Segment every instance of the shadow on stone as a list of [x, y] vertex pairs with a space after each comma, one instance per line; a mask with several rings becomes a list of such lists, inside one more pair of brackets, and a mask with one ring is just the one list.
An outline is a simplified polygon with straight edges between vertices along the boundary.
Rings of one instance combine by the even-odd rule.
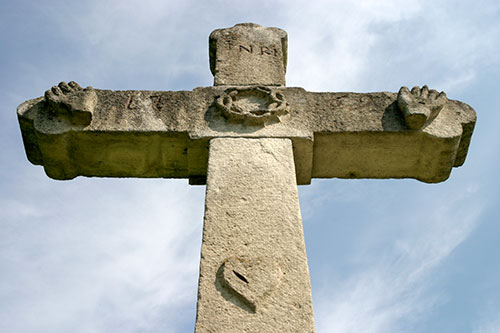
[[256, 306], [240, 295], [236, 292], [229, 286], [225, 283], [223, 275], [224, 265], [222, 265], [218, 270], [216, 274], [216, 278], [214, 284], [217, 290], [221, 295], [223, 297], [228, 301], [248, 312], [254, 314], [256, 313]]
[[397, 100], [392, 103], [385, 109], [381, 120], [382, 122], [382, 126], [385, 131], [401, 131], [401, 128], [405, 128], [406, 126], [403, 116], [397, 104]]

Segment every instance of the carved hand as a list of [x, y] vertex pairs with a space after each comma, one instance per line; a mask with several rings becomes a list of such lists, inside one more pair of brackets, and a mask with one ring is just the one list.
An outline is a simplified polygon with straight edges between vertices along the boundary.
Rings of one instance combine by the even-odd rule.
[[444, 106], [447, 100], [445, 92], [438, 93], [436, 90], [429, 90], [425, 84], [420, 90], [418, 87], [412, 87], [411, 93], [407, 87], [402, 87], [399, 92], [397, 99], [398, 105], [404, 116], [407, 125], [410, 129], [417, 130], [422, 128], [433, 120], [437, 116]]
[[88, 87], [83, 89], [80, 85], [73, 81], [68, 82], [70, 83], [62, 82], [57, 86], [55, 86], [45, 92], [45, 97], [52, 113], [59, 117], [68, 118], [70, 122], [75, 125], [86, 126], [91, 123], [92, 117], [97, 101], [97, 95], [92, 87]]

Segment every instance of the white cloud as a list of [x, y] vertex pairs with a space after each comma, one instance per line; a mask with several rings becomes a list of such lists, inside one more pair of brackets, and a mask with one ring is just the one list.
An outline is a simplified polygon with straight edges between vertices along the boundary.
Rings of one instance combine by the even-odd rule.
[[475, 333], [495, 333], [500, 332], [500, 309], [499, 290], [491, 290], [482, 302], [481, 307], [478, 311], [478, 315], [472, 326], [473, 327], [472, 332]]
[[400, 6], [397, 1], [358, 1], [354, 2], [336, 1], [309, 2], [308, 6], [302, 6], [303, 2], [294, 2], [292, 6], [286, 5], [291, 24], [288, 28], [290, 53], [294, 56], [289, 58], [288, 86], [303, 86], [311, 90], [325, 90], [350, 91], [359, 89], [361, 80], [374, 64], [370, 63], [370, 56], [381, 37], [373, 27], [379, 23], [392, 24], [412, 16], [419, 12], [420, 8], [419, 2], [406, 3], [404, 7]]
[[[39, 332], [104, 332], [122, 325], [121, 332], [154, 331], [158, 323], [170, 318], [172, 323], [165, 322], [168, 331], [175, 331], [179, 316], [176, 309], [187, 307], [192, 309], [196, 301], [196, 283], [199, 255], [203, 188], [187, 188], [186, 182], [146, 181], [131, 181], [114, 189], [105, 185], [118, 181], [74, 180], [73, 183], [61, 183], [46, 192], [43, 199], [51, 203], [45, 207], [44, 214], [38, 215], [36, 206], [29, 208], [30, 218], [16, 217], [15, 223], [7, 224], [11, 241], [2, 243], [2, 265], [6, 270], [2, 277], [0, 292], [8, 302], [2, 304], [4, 316], [11, 319], [0, 324], [4, 332], [24, 331]], [[29, 197], [38, 192], [28, 193], [23, 205], [28, 207], [42, 199]], [[22, 235], [12, 241], [14, 230]], [[20, 207], [12, 204], [9, 208], [15, 211]], [[82, 326], [74, 328], [75, 322]], [[18, 242], [26, 242], [25, 247]], [[64, 195], [64, 200], [57, 199]]]
[[[470, 4], [457, 6], [455, 1], [412, 1], [403, 4], [399, 1], [314, 1], [303, 7], [303, 2], [287, 2], [285, 8], [290, 23], [288, 27], [290, 53], [287, 80], [289, 86], [302, 86], [309, 90], [320, 91], [398, 90], [401, 85], [428, 85], [450, 92], [459, 91], [476, 78], [476, 70], [498, 64], [499, 39], [500, 26], [494, 18], [498, 9], [487, 5], [470, 8]], [[470, 24], [471, 20], [475, 22], [483, 20], [483, 26]]]
[[[466, 191], [463, 195], [457, 195], [454, 199], [436, 200], [435, 205], [426, 207], [428, 219], [417, 212], [420, 208], [414, 206], [414, 211], [406, 211], [408, 216], [404, 222], [407, 226], [398, 238], [392, 240], [389, 234], [377, 241], [394, 245], [387, 250], [379, 251], [361, 246], [357, 249], [363, 255], [367, 267], [352, 275], [342, 283], [327, 287], [317, 295], [329, 295], [316, 301], [319, 305], [317, 309], [317, 318], [318, 332], [383, 332], [412, 331], [412, 325], [431, 313], [434, 307], [446, 301], [446, 295], [432, 293], [428, 291], [436, 283], [440, 270], [440, 266], [446, 259], [470, 234], [477, 224], [483, 208], [478, 200], [464, 206], [464, 202], [470, 201], [474, 194]], [[391, 222], [389, 217], [385, 223]]]
[[472, 332], [475, 333], [496, 333], [500, 332], [500, 310], [497, 310], [497, 312], [493, 314], [491, 318], [485, 319], [485, 321], [481, 323], [476, 327], [474, 328]]

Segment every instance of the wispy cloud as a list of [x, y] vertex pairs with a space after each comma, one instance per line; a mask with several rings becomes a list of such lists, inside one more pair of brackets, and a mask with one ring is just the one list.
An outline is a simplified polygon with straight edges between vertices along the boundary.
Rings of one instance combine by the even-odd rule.
[[288, 78], [289, 85], [302, 86], [312, 90], [323, 90], [350, 91], [362, 88], [364, 78], [374, 65], [370, 60], [374, 51], [380, 41], [381, 32], [373, 28], [378, 24], [396, 24], [400, 21], [411, 17], [419, 12], [421, 6], [419, 1], [408, 2], [404, 7], [397, 5], [397, 1], [358, 1], [354, 2], [336, 1], [320, 1], [311, 3], [303, 7], [301, 2], [294, 2], [291, 7], [287, 1], [287, 12], [291, 21], [288, 31], [290, 35], [290, 52], [295, 56], [290, 58], [290, 66]]
[[[287, 29], [290, 36], [290, 49], [288, 86], [303, 86], [307, 89], [318, 91], [355, 91], [388, 89], [398, 89], [402, 85], [420, 85], [427, 84], [449, 92], [458, 91], [475, 79], [477, 70], [498, 63], [498, 57], [493, 56], [496, 52], [500, 34], [500, 26], [495, 19], [499, 9], [490, 5], [478, 6], [471, 10], [470, 5], [458, 5], [453, 1], [414, 1], [403, 4], [397, 1], [367, 1], [354, 2], [336, 1], [327, 1], [310, 2], [306, 7], [300, 2], [287, 2], [286, 11], [291, 23]], [[484, 22], [484, 27], [469, 24], [471, 20]]]
[[490, 318], [484, 318], [484, 321], [478, 325], [478, 326], [473, 329], [473, 333], [496, 333], [500, 332], [500, 312], [498, 312], [493, 314]]
[[[364, 262], [372, 262], [368, 267], [339, 284], [327, 287], [317, 295], [329, 295], [316, 301], [318, 305], [317, 317], [318, 332], [384, 332], [411, 331], [412, 324], [429, 314], [434, 307], [446, 301], [446, 295], [429, 292], [436, 281], [440, 271], [440, 266], [446, 259], [470, 234], [477, 224], [483, 207], [478, 201], [464, 209], [463, 204], [467, 198], [471, 198], [472, 193], [465, 193], [433, 207], [426, 207], [429, 217], [425, 220], [419, 220], [425, 215], [408, 212], [409, 218], [403, 222], [411, 226], [396, 239], [385, 238], [381, 240], [393, 245], [386, 250], [376, 252], [378, 257], [372, 257]], [[364, 256], [372, 251], [368, 248], [358, 248]]]
[[488, 294], [483, 301], [477, 314], [478, 314], [477, 318], [472, 326], [472, 333], [495, 333], [500, 332], [500, 290], [491, 290]]
[[38, 214], [36, 204], [43, 198], [30, 196], [41, 192], [25, 193], [25, 202], [2, 207], [12, 211], [5, 216], [14, 216], [19, 206], [30, 214], [30, 218], [18, 217], [4, 221], [3, 240], [10, 239], [0, 245], [3, 271], [0, 283], [0, 293], [5, 301], [1, 304], [4, 320], [0, 320], [2, 331], [62, 332], [75, 331], [72, 327], [78, 322], [86, 327], [80, 327], [78, 332], [100, 332], [116, 330], [119, 326], [121, 332], [154, 331], [161, 328], [174, 333], [177, 324], [176, 318], [183, 318], [177, 310], [188, 307], [190, 316], [194, 316], [193, 307], [196, 301], [196, 282], [201, 231], [203, 188], [187, 188], [186, 182], [146, 181], [130, 181], [113, 189], [105, 185], [117, 181], [109, 180], [75, 180], [70, 183], [60, 183], [57, 187], [48, 188], [43, 199], [50, 203], [45, 206], [43, 214]]

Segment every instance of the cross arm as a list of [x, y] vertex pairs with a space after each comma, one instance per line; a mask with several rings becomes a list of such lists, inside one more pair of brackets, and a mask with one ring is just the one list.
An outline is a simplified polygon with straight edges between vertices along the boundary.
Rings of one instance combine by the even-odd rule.
[[369, 93], [318, 93], [308, 92], [300, 88], [287, 88], [284, 94], [297, 113], [309, 113], [310, 128], [314, 133], [313, 156], [311, 171], [311, 178], [412, 178], [431, 183], [443, 181], [448, 178], [452, 168], [460, 166], [464, 163], [476, 119], [475, 111], [468, 105], [459, 101], [447, 100], [441, 110], [420, 129], [412, 129], [398, 103], [398, 94], [389, 92]]
[[209, 140], [216, 137], [263, 137], [290, 138], [293, 142], [295, 166], [298, 184], [308, 184], [312, 178], [413, 178], [426, 182], [439, 182], [447, 179], [453, 167], [459, 166], [464, 162], [476, 118], [474, 109], [459, 101], [447, 100], [440, 110], [422, 121], [421, 128], [410, 123], [414, 114], [412, 108], [405, 114], [398, 103], [398, 94], [386, 92], [362, 94], [354, 93], [322, 93], [308, 92], [301, 88], [269, 87], [232, 87], [224, 86], [197, 88], [191, 91], [115, 91], [76, 87], [72, 90], [61, 83], [59, 90], [54, 87], [42, 97], [25, 102], [18, 107], [18, 116], [28, 159], [34, 164], [43, 165], [47, 174], [54, 179], [69, 179], [79, 176], [190, 178], [191, 183], [203, 183], [206, 173]]
[[68, 85], [64, 83], [47, 91], [45, 96], [26, 101], [18, 107], [18, 118], [28, 159], [34, 164], [43, 165], [48, 176], [55, 179], [70, 179], [80, 175], [87, 176], [118, 177], [141, 177], [196, 178], [200, 174], [205, 174], [207, 150], [207, 142], [203, 140], [190, 140], [189, 136], [192, 114], [206, 108], [207, 100], [213, 101], [213, 96], [203, 90], [183, 91], [115, 91], [94, 89], [90, 87], [83, 89], [73, 82]]

